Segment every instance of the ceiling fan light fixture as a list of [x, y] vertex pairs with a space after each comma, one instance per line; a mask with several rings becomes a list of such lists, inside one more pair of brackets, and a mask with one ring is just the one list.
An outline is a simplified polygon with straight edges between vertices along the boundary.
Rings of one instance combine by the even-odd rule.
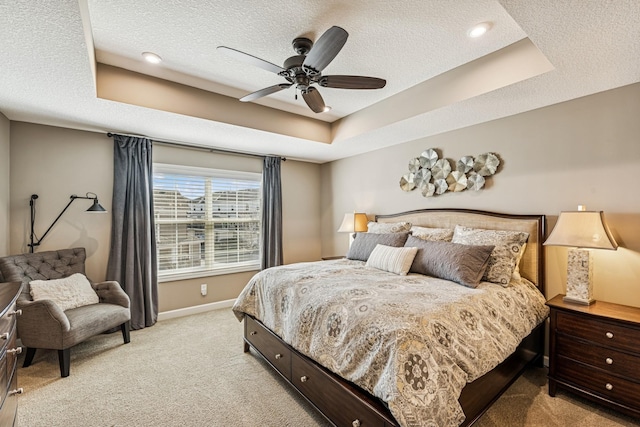
[[332, 108], [329, 106], [325, 105], [324, 110], [323, 108], [323, 112], [327, 112], [331, 111]]
[[158, 55], [152, 52], [144, 52], [143, 51], [142, 56], [144, 59], [146, 61], [153, 64], [158, 64], [162, 62], [162, 58]]
[[491, 22], [483, 22], [476, 25], [469, 29], [467, 33], [470, 38], [476, 38], [480, 37], [490, 30], [492, 26]]

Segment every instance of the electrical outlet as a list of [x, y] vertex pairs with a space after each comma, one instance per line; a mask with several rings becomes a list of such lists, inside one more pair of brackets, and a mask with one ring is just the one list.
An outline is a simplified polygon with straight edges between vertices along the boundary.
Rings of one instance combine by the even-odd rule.
[[202, 296], [206, 296], [207, 294], [207, 284], [201, 284], [201, 286], [200, 291]]

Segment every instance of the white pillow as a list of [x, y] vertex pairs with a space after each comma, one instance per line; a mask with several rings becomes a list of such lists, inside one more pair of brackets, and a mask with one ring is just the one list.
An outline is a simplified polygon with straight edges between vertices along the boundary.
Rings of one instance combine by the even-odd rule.
[[418, 248], [414, 247], [394, 247], [378, 244], [371, 253], [366, 263], [366, 266], [401, 275], [406, 275], [410, 269], [417, 252]]
[[34, 301], [49, 299], [53, 301], [62, 311], [86, 305], [95, 304], [99, 302], [99, 298], [86, 277], [80, 273], [76, 273], [68, 277], [51, 280], [35, 280], [30, 282], [30, 293]]

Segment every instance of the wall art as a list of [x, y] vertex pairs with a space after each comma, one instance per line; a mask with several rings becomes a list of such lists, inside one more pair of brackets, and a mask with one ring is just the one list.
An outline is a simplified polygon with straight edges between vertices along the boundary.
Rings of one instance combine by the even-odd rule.
[[485, 177], [491, 176], [497, 172], [500, 161], [497, 155], [489, 152], [475, 156], [464, 156], [454, 163], [453, 167], [449, 159], [441, 158], [435, 149], [430, 148], [422, 152], [420, 156], [410, 160], [408, 166], [408, 172], [403, 175], [400, 180], [400, 188], [407, 193], [418, 188], [424, 197], [430, 197], [448, 192], [460, 192], [466, 190], [479, 191], [485, 186]]

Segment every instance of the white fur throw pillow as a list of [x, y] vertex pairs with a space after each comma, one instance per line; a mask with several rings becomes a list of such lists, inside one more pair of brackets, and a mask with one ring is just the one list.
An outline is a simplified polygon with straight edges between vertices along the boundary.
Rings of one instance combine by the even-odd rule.
[[95, 304], [99, 302], [99, 298], [86, 277], [80, 273], [76, 273], [68, 277], [51, 280], [35, 280], [30, 282], [30, 293], [34, 301], [47, 299], [52, 300], [62, 311], [86, 305]]

